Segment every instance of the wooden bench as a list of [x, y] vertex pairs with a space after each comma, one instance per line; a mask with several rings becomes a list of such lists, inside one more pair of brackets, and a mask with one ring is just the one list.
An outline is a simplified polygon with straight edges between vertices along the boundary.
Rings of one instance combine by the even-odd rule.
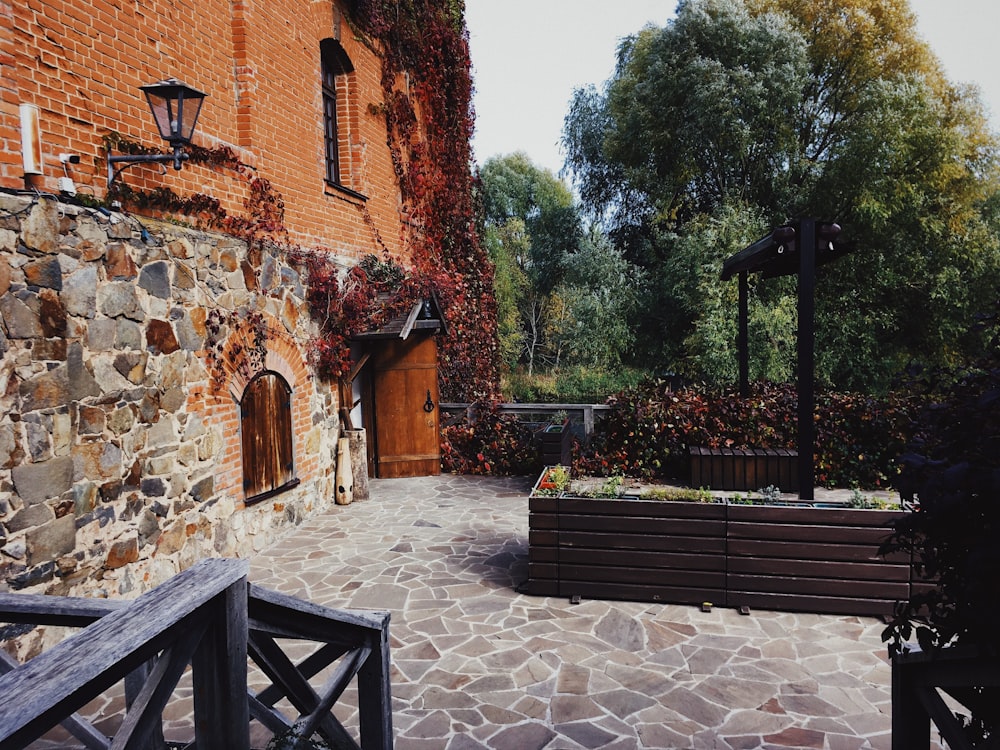
[[691, 446], [689, 450], [691, 466], [691, 486], [709, 488], [713, 490], [735, 490], [754, 491], [770, 486], [778, 487], [784, 492], [797, 492], [799, 488], [797, 451], [786, 449], [755, 449], [711, 448], [700, 446]]

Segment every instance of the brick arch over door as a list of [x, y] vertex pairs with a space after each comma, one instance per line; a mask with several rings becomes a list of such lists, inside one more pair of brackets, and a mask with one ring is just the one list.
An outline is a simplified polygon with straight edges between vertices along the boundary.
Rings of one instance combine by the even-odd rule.
[[[314, 414], [318, 409], [336, 414], [336, 403], [329, 403], [334, 394], [318, 393], [303, 352], [281, 323], [265, 315], [267, 336], [263, 356], [249, 356], [244, 353], [254, 351], [254, 333], [249, 327], [235, 329], [227, 339], [219, 360], [223, 373], [222, 382], [200, 394], [204, 424], [209, 428], [220, 430], [223, 443], [216, 459], [215, 489], [217, 494], [226, 494], [246, 504], [248, 498], [244, 491], [243, 452], [241, 437], [241, 404], [247, 387], [261, 372], [271, 372], [280, 376], [290, 388], [290, 414], [295, 477], [303, 483], [316, 479], [331, 470], [321, 458], [318, 448], [311, 446], [310, 435], [314, 425]], [[234, 356], [232, 352], [244, 352], [242, 356]]]
[[246, 387], [240, 401], [240, 429], [245, 503], [249, 505], [291, 488], [299, 484], [295, 469], [291, 400], [292, 390], [286, 380], [276, 372], [265, 370], [257, 374]]

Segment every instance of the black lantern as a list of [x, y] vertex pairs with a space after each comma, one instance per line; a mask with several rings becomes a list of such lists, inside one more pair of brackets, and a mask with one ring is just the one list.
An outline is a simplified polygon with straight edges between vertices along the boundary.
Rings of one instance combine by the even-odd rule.
[[173, 78], [169, 78], [158, 83], [141, 86], [160, 134], [173, 148], [173, 154], [149, 154], [113, 156], [109, 150], [107, 158], [108, 186], [109, 191], [114, 180], [124, 169], [138, 163], [161, 163], [172, 162], [174, 169], [180, 170], [188, 155], [183, 149], [191, 141], [203, 101], [207, 95]]

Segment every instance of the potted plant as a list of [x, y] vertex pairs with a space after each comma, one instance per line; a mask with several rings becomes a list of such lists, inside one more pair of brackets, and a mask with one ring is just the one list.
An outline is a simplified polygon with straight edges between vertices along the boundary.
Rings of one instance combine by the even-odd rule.
[[562, 465], [546, 466], [541, 474], [532, 491], [532, 496], [545, 496], [558, 495], [564, 492], [568, 487], [570, 483], [570, 473], [568, 468]]

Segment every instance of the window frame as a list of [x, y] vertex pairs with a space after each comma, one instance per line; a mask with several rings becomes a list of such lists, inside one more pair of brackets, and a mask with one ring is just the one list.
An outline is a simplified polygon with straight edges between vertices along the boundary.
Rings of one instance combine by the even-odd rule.
[[324, 180], [329, 186], [355, 193], [345, 185], [344, 159], [342, 158], [341, 139], [344, 134], [344, 120], [347, 114], [349, 86], [348, 75], [354, 72], [354, 67], [346, 52], [337, 39], [327, 38], [320, 41], [322, 108], [324, 148]]
[[293, 390], [285, 378], [279, 373], [272, 370], [262, 370], [247, 383], [239, 402], [240, 414], [240, 436], [244, 499], [245, 504], [249, 506], [291, 489], [301, 483], [296, 474], [293, 418], [291, 405]]

